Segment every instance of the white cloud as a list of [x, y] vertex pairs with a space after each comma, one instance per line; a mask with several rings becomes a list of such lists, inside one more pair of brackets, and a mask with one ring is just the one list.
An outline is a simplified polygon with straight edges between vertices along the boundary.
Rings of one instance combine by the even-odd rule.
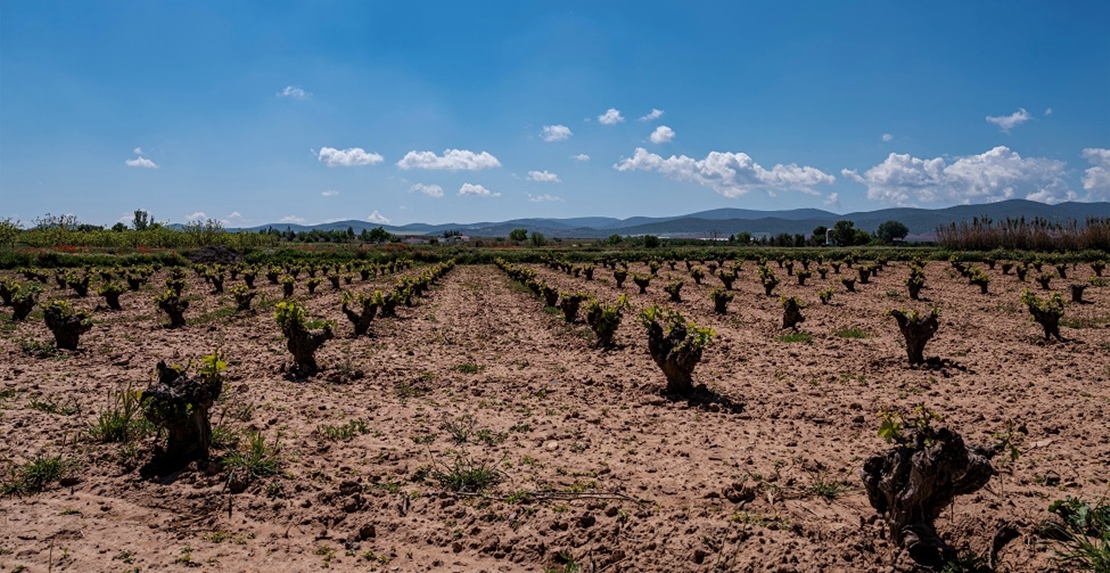
[[839, 199], [839, 194], [835, 192], [829, 194], [825, 200], [824, 200], [822, 205], [837, 208], [839, 208], [840, 204]]
[[1054, 113], [1052, 108], [1050, 107], [1046, 109], [1044, 113], [1045, 116], [1050, 116]]
[[329, 147], [322, 147], [318, 154], [318, 161], [325, 163], [329, 167], [334, 167], [341, 166], [346, 167], [368, 165], [373, 165], [383, 161], [383, 157], [376, 153], [369, 153], [361, 148], [350, 148], [341, 150]]
[[1023, 108], [1019, 108], [1019, 110], [1008, 116], [987, 116], [985, 121], [998, 125], [1002, 131], [1008, 133], [1010, 129], [1027, 121], [1033, 117]]
[[410, 192], [419, 192], [434, 198], [441, 198], [444, 194], [441, 186], [433, 184], [429, 185], [419, 183], [412, 185], [409, 189]]
[[204, 221], [208, 220], [208, 216], [203, 212], [198, 211], [186, 216], [185, 219], [188, 222], [197, 222]]
[[1067, 188], [1065, 163], [1045, 158], [1024, 158], [1003, 145], [981, 154], [958, 158], [949, 164], [944, 158], [921, 159], [905, 154], [890, 154], [884, 162], [869, 169], [861, 176], [857, 172], [845, 169], [841, 172], [845, 177], [866, 185], [869, 199], [903, 206], [921, 203], [949, 202], [964, 204], [1020, 198], [1050, 203], [1073, 199], [1076, 195]]
[[650, 136], [650, 141], [657, 144], [669, 142], [675, 137], [675, 133], [669, 126], [659, 126], [654, 130]]
[[324, 197], [332, 197], [336, 196], [340, 194], [337, 190], [325, 190], [320, 193]]
[[533, 195], [529, 193], [529, 201], [534, 202], [548, 202], [563, 201], [562, 197], [555, 196], [548, 194]]
[[487, 189], [481, 185], [476, 185], [468, 183], [464, 183], [459, 190], [458, 195], [463, 196], [499, 197], [501, 193], [494, 193]]
[[238, 212], [234, 211], [226, 217], [229, 219], [241, 219], [242, 215]]
[[624, 121], [625, 118], [620, 114], [619, 109], [611, 108], [597, 118], [600, 123], [604, 125], [613, 125]]
[[485, 151], [477, 153], [467, 150], [447, 149], [442, 156], [437, 156], [433, 151], [410, 151], [397, 163], [398, 167], [405, 170], [416, 169], [445, 170], [469, 170], [469, 171], [500, 167], [501, 165], [497, 158]]
[[286, 223], [301, 224], [305, 222], [304, 218], [297, 216], [286, 216], [279, 220], [280, 223]]
[[135, 167], [155, 169], [159, 167], [151, 160], [144, 157], [137, 157], [125, 161], [125, 164], [130, 167]]
[[573, 135], [572, 131], [566, 126], [562, 125], [545, 125], [543, 127], [541, 137], [544, 141], [549, 142], [563, 141], [569, 138]]
[[136, 155], [143, 155], [143, 151], [141, 147], [136, 147], [135, 149], [134, 147], [133, 153]]
[[284, 88], [279, 94], [280, 96], [303, 100], [308, 98], [311, 94], [299, 87], [290, 85]]
[[529, 171], [527, 178], [529, 180], [539, 182], [549, 182], [560, 183], [561, 181], [556, 173], [546, 171]]
[[577, 161], [582, 162], [587, 162], [591, 159], [589, 155], [584, 153], [580, 153], [572, 157]]
[[380, 224], [390, 224], [391, 220], [382, 215], [378, 210], [374, 210], [371, 214], [366, 217], [369, 222]]
[[697, 160], [687, 156], [672, 156], [666, 159], [643, 148], [637, 148], [632, 158], [624, 159], [613, 167], [620, 171], [642, 170], [658, 172], [669, 178], [681, 181], [690, 181], [709, 188], [726, 197], [735, 198], [757, 189], [763, 190], [771, 194], [774, 189], [788, 189], [814, 194], [813, 186], [820, 184], [833, 184], [836, 178], [813, 167], [777, 164], [770, 171], [755, 163], [746, 153], [710, 152], [705, 159]]
[[664, 115], [664, 112], [665, 111], [653, 108], [649, 113], [643, 116], [638, 119], [640, 121], [649, 121], [654, 120]]
[[1092, 200], [1110, 200], [1110, 149], [1094, 148], [1086, 148], [1080, 154], [1094, 166], [1087, 169], [1082, 179], [1083, 187], [1088, 193], [1088, 198]]
[[888, 142], [892, 140], [893, 136], [889, 133], [886, 133], [882, 134], [881, 138], [883, 142]]

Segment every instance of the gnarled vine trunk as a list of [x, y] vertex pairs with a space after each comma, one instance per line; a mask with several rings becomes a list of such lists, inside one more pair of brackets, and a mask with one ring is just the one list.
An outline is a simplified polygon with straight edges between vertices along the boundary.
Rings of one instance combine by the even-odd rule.
[[686, 325], [676, 323], [668, 335], [664, 335], [663, 328], [657, 323], [652, 323], [648, 330], [648, 349], [654, 361], [662, 370], [667, 380], [666, 393], [688, 395], [693, 391], [692, 372], [702, 356], [702, 349], [693, 350], [683, 345], [687, 335]]
[[1070, 287], [1071, 297], [1071, 301], [1075, 303], [1083, 303], [1083, 294], [1088, 285], [1082, 284], [1071, 284]]
[[222, 391], [222, 378], [217, 376], [210, 381], [188, 377], [183, 373], [169, 367], [163, 362], [157, 364], [158, 379], [142, 392], [141, 399], [147, 419], [157, 426], [167, 430], [168, 438], [163, 460], [166, 469], [177, 469], [194, 460], [207, 459], [212, 439], [212, 431], [209, 419], [209, 410]]
[[926, 344], [933, 336], [939, 327], [937, 316], [933, 314], [921, 317], [917, 320], [911, 320], [909, 316], [899, 311], [892, 311], [891, 314], [896, 320], [905, 340], [908, 358], [911, 365], [921, 364], [925, 362], [923, 351]]
[[72, 350], [77, 350], [80, 336], [90, 330], [92, 326], [81, 314], [75, 314], [64, 316], [53, 308], [47, 307], [44, 313], [44, 322], [55, 338], [56, 345], [59, 349]]
[[1059, 328], [1059, 323], [1061, 315], [1055, 312], [1042, 310], [1034, 306], [1030, 306], [1029, 310], [1036, 322], [1042, 326], [1044, 333], [1044, 337], [1046, 341], [1053, 337], [1060, 341], [1063, 341]]
[[108, 307], [112, 310], [122, 310], [119, 299], [121, 293], [115, 292], [106, 292], [103, 296]]
[[170, 319], [169, 328], [177, 328], [186, 326], [186, 321], [184, 317], [184, 313], [189, 305], [190, 302], [175, 298], [170, 300], [163, 300], [158, 302], [159, 308], [165, 312]]
[[541, 288], [546, 307], [554, 307], [558, 304], [559, 293], [557, 289], [548, 285], [543, 285]]
[[805, 320], [801, 313], [801, 308], [795, 300], [791, 299], [787, 299], [784, 304], [784, 311], [783, 315], [782, 328], [796, 328], [797, 324], [804, 322]]
[[347, 304], [342, 304], [342, 310], [353, 326], [354, 332], [354, 337], [365, 335], [368, 331], [378, 311], [378, 305], [377, 303], [363, 305], [361, 312], [357, 312], [350, 310]]
[[328, 325], [324, 329], [314, 331], [303, 328], [289, 329], [285, 334], [287, 338], [287, 349], [293, 354], [296, 372], [307, 375], [316, 372], [318, 367], [314, 354], [326, 341], [334, 338], [334, 333]]
[[935, 529], [935, 521], [956, 496], [972, 493], [985, 486], [995, 472], [988, 460], [994, 455], [992, 450], [966, 447], [960, 435], [945, 428], [937, 430], [910, 430], [910, 441], [868, 458], [860, 472], [871, 506], [886, 518], [891, 537], [900, 546], [906, 548], [916, 563], [928, 567], [938, 567], [956, 554], [941, 538]]

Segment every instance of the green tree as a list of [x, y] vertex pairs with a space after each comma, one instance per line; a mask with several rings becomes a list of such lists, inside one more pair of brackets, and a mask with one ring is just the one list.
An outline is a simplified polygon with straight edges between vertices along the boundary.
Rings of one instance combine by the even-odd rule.
[[135, 230], [142, 231], [151, 227], [153, 223], [153, 219], [147, 211], [140, 209], [136, 209], [133, 214], [132, 226]]
[[814, 245], [821, 245], [825, 244], [828, 228], [823, 225], [818, 225], [813, 229], [811, 234], [810, 243]]
[[512, 241], [517, 242], [522, 242], [527, 239], [528, 233], [526, 229], [520, 228], [511, 231], [508, 238]]
[[615, 245], [620, 244], [623, 240], [622, 236], [618, 234], [613, 234], [608, 237], [607, 242], [611, 245]]
[[644, 247], [651, 249], [659, 247], [661, 243], [659, 238], [654, 235], [644, 235], [643, 238]]
[[854, 222], [847, 220], [841, 220], [836, 223], [833, 228], [832, 238], [838, 246], [849, 246], [866, 244], [870, 242], [870, 236], [865, 232], [855, 229]]
[[15, 239], [16, 239], [20, 232], [21, 228], [19, 221], [14, 221], [10, 218], [0, 219], [0, 247], [7, 246], [14, 246]]
[[546, 244], [546, 240], [545, 236], [541, 233], [536, 231], [532, 231], [530, 238], [531, 242], [534, 247], [541, 247]]
[[364, 229], [361, 237], [365, 242], [380, 243], [389, 242], [392, 238], [391, 234], [386, 231], [380, 226], [368, 231]]
[[876, 231], [876, 235], [881, 242], [889, 244], [897, 240], [902, 240], [909, 234], [909, 230], [907, 226], [899, 221], [895, 220], [892, 220], [881, 223]]

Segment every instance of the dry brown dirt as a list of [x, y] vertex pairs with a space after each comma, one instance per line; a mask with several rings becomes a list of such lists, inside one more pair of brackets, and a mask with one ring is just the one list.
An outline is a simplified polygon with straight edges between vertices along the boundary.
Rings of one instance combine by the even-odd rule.
[[[12, 325], [5, 317], [0, 342], [0, 457], [7, 471], [43, 453], [78, 462], [75, 480], [32, 496], [0, 498], [0, 571], [36, 571], [311, 571], [320, 569], [402, 571], [546, 571], [571, 558], [586, 571], [912, 571], [910, 559], [890, 544], [881, 521], [867, 502], [858, 474], [863, 459], [888, 447], [876, 434], [880, 409], [924, 403], [970, 443], [988, 443], [1013, 420], [1022, 454], [979, 492], [958, 499], [937, 523], [941, 534], [962, 552], [981, 556], [1006, 571], [1057, 571], [1052, 544], [1036, 534], [1051, 501], [1065, 496], [1106, 497], [1110, 472], [1110, 288], [1088, 288], [1086, 305], [1067, 304], [1063, 342], [1046, 343], [1017, 298], [1025, 284], [994, 269], [986, 296], [940, 261], [929, 264], [923, 302], [909, 301], [903, 282], [908, 268], [895, 262], [853, 295], [832, 272], [802, 287], [771, 263], [783, 283], [775, 293], [802, 296], [810, 342], [783, 342], [778, 297], [765, 297], [751, 262], [744, 265], [728, 315], [716, 315], [707, 296], [717, 279], [697, 288], [684, 272], [663, 269], [643, 296], [630, 280], [618, 291], [609, 271], [599, 267], [593, 282], [532, 264], [544, 280], [608, 300], [627, 292], [633, 307], [620, 327], [616, 350], [598, 351], [585, 324], [568, 324], [494, 266], [457, 266], [413, 308], [399, 308], [397, 318], [375, 320], [372, 337], [352, 339], [336, 293], [325, 280], [314, 297], [297, 287], [312, 316], [336, 319], [339, 334], [317, 354], [323, 371], [309, 380], [290, 380], [283, 371], [290, 359], [269, 308], [235, 316], [230, 295], [215, 295], [190, 272], [188, 328], [164, 329], [150, 288], [121, 296], [124, 311], [95, 310], [96, 327], [81, 339], [82, 350], [52, 358], [31, 358], [20, 345], [51, 338], [40, 319]], [[282, 446], [282, 476], [255, 480], [240, 494], [226, 492], [227, 473], [212, 463], [153, 480], [140, 475], [156, 439], [151, 435], [133, 452], [89, 440], [86, 429], [109, 404], [108, 392], [146, 387], [159, 360], [187, 364], [218, 348], [229, 360], [224, 396], [214, 409], [213, 422], [240, 432], [255, 430]], [[732, 409], [665, 398], [663, 376], [651, 360], [635, 312], [652, 303], [671, 306], [718, 334], [695, 373], [696, 382], [738, 405]], [[934, 368], [910, 368], [889, 308], [926, 308], [941, 308], [941, 327], [924, 354], [946, 361]], [[461, 459], [497, 467], [503, 480], [483, 496], [452, 494], [429, 475]], [[670, 304], [661, 288], [667, 274], [686, 277], [682, 303]], [[327, 438], [324, 428], [358, 420], [366, 423], [349, 441]], [[67, 416], [32, 408], [32, 402], [74, 405], [80, 411]], [[1009, 525], [1019, 534], [1000, 547], [992, 547], [996, 532]], [[831, 285], [836, 292], [830, 305], [820, 305], [816, 292]], [[281, 292], [259, 276], [260, 289], [272, 302]], [[352, 285], [361, 290], [390, 285], [389, 277]], [[92, 294], [72, 304], [92, 311], [101, 299]], [[856, 329], [864, 338], [844, 337], [844, 329]]]

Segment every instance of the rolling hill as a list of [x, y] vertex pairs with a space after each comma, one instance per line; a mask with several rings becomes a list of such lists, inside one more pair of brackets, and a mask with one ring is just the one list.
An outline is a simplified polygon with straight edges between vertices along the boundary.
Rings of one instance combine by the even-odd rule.
[[786, 233], [793, 234], [808, 234], [817, 226], [831, 226], [843, 219], [854, 221], [856, 228], [872, 232], [884, 221], [897, 220], [908, 226], [911, 238], [930, 239], [939, 225], [985, 217], [997, 221], [1012, 218], [1039, 218], [1062, 222], [1073, 220], [1081, 222], [1088, 216], [1110, 217], [1110, 203], [1064, 203], [1052, 205], [1023, 200], [1012, 200], [995, 203], [957, 206], [939, 209], [895, 208], [849, 213], [841, 215], [816, 209], [802, 209], [778, 211], [760, 211], [732, 208], [723, 208], [671, 217], [633, 217], [626, 219], [603, 217], [553, 218], [529, 218], [495, 222], [434, 224], [414, 223], [400, 226], [382, 225], [359, 220], [347, 220], [311, 226], [280, 223], [250, 227], [255, 231], [270, 228], [300, 232], [316, 229], [327, 230], [344, 230], [351, 226], [356, 233], [381, 226], [390, 233], [404, 235], [440, 235], [447, 231], [458, 231], [466, 235], [481, 237], [505, 237], [514, 229], [522, 228], [551, 237], [572, 238], [603, 238], [613, 234], [626, 235], [651, 234], [666, 237], [703, 237], [725, 236], [746, 231], [754, 235]]

